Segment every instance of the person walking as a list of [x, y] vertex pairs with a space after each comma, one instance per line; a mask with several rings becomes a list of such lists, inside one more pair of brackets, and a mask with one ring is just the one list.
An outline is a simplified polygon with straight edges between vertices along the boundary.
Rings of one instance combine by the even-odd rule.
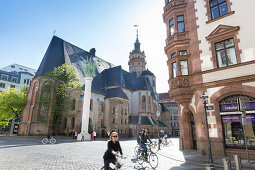
[[95, 141], [96, 139], [96, 131], [93, 131], [93, 135]]
[[109, 140], [107, 146], [108, 146], [106, 151], [103, 157], [104, 161], [104, 169], [107, 170], [111, 170], [111, 167], [110, 169], [109, 165], [111, 161], [114, 165], [116, 162], [116, 156], [119, 154], [116, 152], [120, 152], [121, 155], [123, 155], [122, 150], [120, 144], [118, 140], [119, 139], [118, 136], [117, 132], [112, 132], [109, 138]]
[[74, 134], [75, 138], [76, 139], [77, 139], [77, 135], [78, 135], [76, 131], [75, 132], [75, 136]]
[[84, 131], [81, 133], [82, 137], [81, 141], [82, 141], [86, 140], [84, 139], [85, 131]]

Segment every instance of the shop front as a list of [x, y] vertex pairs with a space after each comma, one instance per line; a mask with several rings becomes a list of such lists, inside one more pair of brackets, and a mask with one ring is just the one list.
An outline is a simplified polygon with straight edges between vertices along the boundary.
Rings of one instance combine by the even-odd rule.
[[247, 144], [249, 149], [255, 150], [255, 98], [249, 96], [243, 95], [233, 95], [227, 97], [220, 101], [220, 114], [222, 123], [223, 131], [224, 142], [225, 148], [244, 149], [245, 147], [244, 131], [242, 123], [242, 113], [239, 111], [237, 102], [238, 98], [245, 102], [246, 110], [246, 119], [247, 125], [245, 126], [247, 138]]

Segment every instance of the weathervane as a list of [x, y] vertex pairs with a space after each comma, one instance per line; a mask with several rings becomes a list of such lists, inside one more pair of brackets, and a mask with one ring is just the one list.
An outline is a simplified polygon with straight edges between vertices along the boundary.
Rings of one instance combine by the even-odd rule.
[[133, 26], [137, 28], [136, 33], [137, 31], [137, 36], [138, 34], [138, 29], [139, 25], [135, 25]]

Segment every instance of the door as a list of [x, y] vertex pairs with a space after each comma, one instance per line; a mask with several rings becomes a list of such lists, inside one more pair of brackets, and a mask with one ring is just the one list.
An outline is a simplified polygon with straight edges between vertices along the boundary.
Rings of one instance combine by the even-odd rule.
[[191, 121], [191, 129], [192, 135], [193, 149], [197, 149], [196, 133], [196, 129], [193, 114], [191, 117], [190, 123]]

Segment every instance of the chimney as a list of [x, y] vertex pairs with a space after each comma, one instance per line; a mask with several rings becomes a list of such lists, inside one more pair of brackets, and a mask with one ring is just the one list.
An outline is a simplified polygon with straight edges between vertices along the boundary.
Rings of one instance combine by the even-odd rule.
[[91, 48], [90, 51], [90, 55], [91, 53], [92, 57], [95, 57], [95, 52], [96, 52], [95, 48]]

